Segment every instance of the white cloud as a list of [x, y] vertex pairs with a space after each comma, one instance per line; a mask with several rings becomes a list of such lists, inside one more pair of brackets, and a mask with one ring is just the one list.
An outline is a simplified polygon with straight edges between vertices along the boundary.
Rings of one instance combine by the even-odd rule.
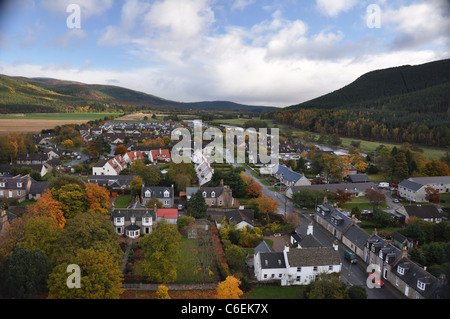
[[251, 5], [255, 3], [256, 0], [235, 0], [231, 7], [231, 10], [242, 10]]
[[316, 0], [316, 4], [319, 10], [324, 14], [329, 16], [334, 17], [338, 15], [342, 12], [349, 11], [352, 7], [358, 3], [358, 1], [356, 0], [331, 0], [333, 1], [327, 0]]

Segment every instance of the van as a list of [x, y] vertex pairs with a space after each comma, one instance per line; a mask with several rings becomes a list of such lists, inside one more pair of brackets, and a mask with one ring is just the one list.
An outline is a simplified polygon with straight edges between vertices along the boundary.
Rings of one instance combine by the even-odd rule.
[[385, 182], [380, 182], [382, 183], [379, 183], [378, 187], [381, 188], [388, 188], [389, 187], [389, 183]]
[[344, 253], [344, 255], [345, 259], [346, 259], [353, 264], [353, 263], [357, 263], [358, 258], [357, 257], [354, 253], [354, 252], [350, 250], [346, 250]]

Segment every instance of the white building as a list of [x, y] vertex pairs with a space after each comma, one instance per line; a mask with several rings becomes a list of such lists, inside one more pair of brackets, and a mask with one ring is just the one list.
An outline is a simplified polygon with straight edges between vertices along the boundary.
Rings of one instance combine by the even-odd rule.
[[398, 188], [398, 194], [402, 197], [414, 202], [427, 202], [426, 198], [426, 188], [431, 187], [439, 191], [439, 194], [450, 193], [450, 176], [436, 176], [432, 177], [412, 177], [403, 181], [399, 183]]
[[254, 266], [255, 276], [259, 281], [274, 280], [280, 280], [282, 286], [301, 285], [307, 285], [314, 281], [316, 277], [322, 274], [340, 273], [342, 264], [337, 250], [337, 246], [329, 247], [295, 248], [290, 248], [286, 246], [283, 252], [258, 252], [254, 259]]

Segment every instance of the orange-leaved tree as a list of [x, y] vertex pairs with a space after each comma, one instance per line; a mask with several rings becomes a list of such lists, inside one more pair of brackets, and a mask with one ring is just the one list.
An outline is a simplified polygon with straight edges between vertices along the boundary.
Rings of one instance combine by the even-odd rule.
[[238, 286], [242, 283], [238, 279], [233, 276], [228, 276], [225, 281], [222, 282], [218, 284], [218, 286], [216, 290], [216, 295], [217, 299], [239, 299], [243, 294], [242, 290]]

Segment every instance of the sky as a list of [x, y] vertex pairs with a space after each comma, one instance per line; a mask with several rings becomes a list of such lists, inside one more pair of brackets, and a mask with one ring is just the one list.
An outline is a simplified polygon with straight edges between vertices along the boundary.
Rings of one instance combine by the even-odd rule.
[[30, 77], [47, 77], [93, 84], [117, 85], [176, 101], [189, 102], [224, 100], [245, 104], [284, 107], [300, 103], [331, 92], [349, 84], [365, 73], [379, 69], [404, 65], [415, 65], [437, 60], [450, 58], [450, 0], [444, 0], [225, 0], [7, 0], [0, 2], [0, 74]]

